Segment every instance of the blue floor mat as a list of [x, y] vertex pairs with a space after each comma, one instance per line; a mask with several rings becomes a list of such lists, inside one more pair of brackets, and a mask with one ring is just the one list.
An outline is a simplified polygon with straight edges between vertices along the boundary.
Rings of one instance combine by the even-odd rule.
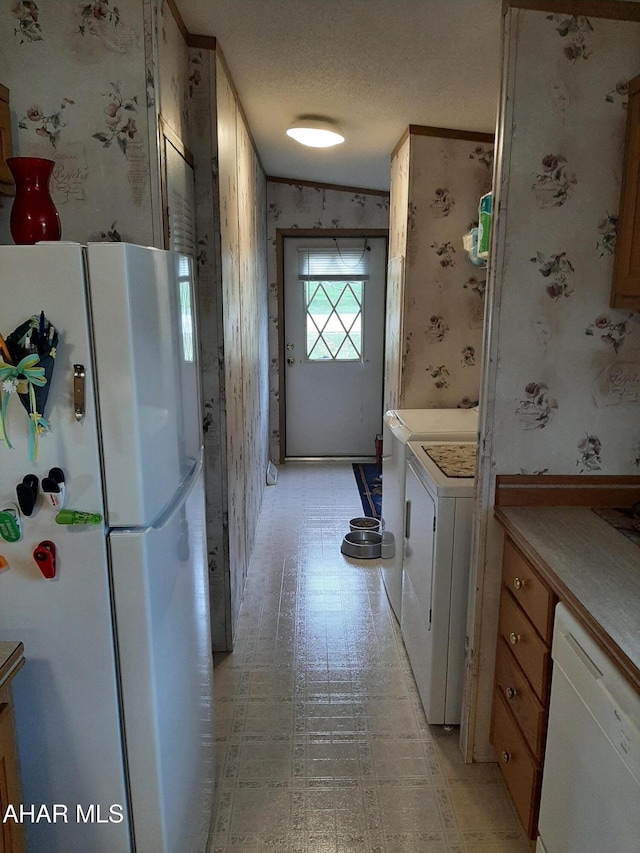
[[353, 463], [353, 469], [361, 500], [365, 517], [380, 519], [381, 515], [382, 485], [379, 469], [377, 464], [373, 463]]

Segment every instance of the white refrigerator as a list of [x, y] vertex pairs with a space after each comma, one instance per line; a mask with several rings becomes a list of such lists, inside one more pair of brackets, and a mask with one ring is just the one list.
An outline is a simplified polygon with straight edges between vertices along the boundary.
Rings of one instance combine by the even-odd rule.
[[[17, 486], [32, 474], [40, 481], [32, 514], [20, 513], [21, 539], [12, 542], [11, 525], [0, 526], [0, 556], [0, 639], [24, 642], [26, 663], [13, 686], [26, 833], [29, 853], [195, 853], [206, 849], [213, 797], [212, 674], [208, 598], [201, 427], [191, 263], [185, 256], [128, 244], [45, 243], [34, 246], [0, 246], [0, 332], [6, 340], [26, 320], [35, 316], [33, 336], [46, 339], [49, 321], [58, 334], [44, 415], [48, 427], [38, 438], [38, 457], [33, 461], [28, 439], [30, 416], [10, 383], [4, 385], [6, 441], [0, 443], [0, 513], [21, 502], [28, 511], [29, 493], [17, 502]], [[56, 518], [63, 497], [66, 509], [101, 515], [101, 524], [58, 524]], [[38, 562], [34, 555], [48, 541], [55, 547], [55, 577], [49, 577], [52, 561]], [[54, 489], [60, 471], [64, 477], [64, 495]]]

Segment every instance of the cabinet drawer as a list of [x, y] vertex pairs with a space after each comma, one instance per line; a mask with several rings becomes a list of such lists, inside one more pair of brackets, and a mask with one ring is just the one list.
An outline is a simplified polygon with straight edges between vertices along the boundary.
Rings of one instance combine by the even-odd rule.
[[495, 688], [501, 694], [510, 710], [534, 755], [539, 761], [543, 759], [543, 754], [546, 731], [546, 710], [541, 704], [502, 638], [498, 638], [496, 661]]
[[538, 765], [528, 751], [525, 741], [512, 719], [501, 696], [495, 692], [494, 699], [491, 739], [496, 753], [498, 763], [504, 777], [517, 812], [530, 839], [536, 838], [541, 773]]
[[545, 704], [548, 702], [550, 655], [548, 646], [540, 637], [534, 629], [533, 625], [513, 599], [508, 591], [503, 588], [500, 601], [499, 632], [519, 664], [541, 702]]
[[507, 537], [504, 544], [503, 565], [503, 583], [530, 618], [536, 629], [545, 640], [550, 643], [552, 636], [554, 597], [552, 592], [540, 578], [528, 561]]

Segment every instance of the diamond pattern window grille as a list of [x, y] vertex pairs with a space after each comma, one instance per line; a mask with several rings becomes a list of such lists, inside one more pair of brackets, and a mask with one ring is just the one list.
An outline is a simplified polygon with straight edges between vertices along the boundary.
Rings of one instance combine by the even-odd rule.
[[341, 280], [305, 280], [306, 341], [306, 358], [310, 361], [356, 361], [362, 359], [362, 315], [363, 281]]

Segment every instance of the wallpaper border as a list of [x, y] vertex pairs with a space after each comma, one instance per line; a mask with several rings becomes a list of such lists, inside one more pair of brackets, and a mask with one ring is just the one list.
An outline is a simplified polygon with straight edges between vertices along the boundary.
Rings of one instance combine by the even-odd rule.
[[483, 142], [494, 144], [495, 133], [471, 131], [430, 126], [416, 125], [410, 124], [405, 130], [398, 142], [391, 153], [391, 160], [393, 160], [407, 139], [412, 136], [425, 136]]
[[301, 186], [342, 192], [359, 193], [389, 198], [390, 192], [386, 190], [381, 190], [319, 182], [266, 175], [267, 182], [278, 183], [296, 186]]
[[560, 2], [552, 0], [503, 0], [502, 15], [506, 15], [511, 9], [519, 9], [535, 11], [543, 11], [571, 15], [593, 17], [624, 21], [640, 21], [640, 3], [623, 0], [566, 0], [566, 2]]

